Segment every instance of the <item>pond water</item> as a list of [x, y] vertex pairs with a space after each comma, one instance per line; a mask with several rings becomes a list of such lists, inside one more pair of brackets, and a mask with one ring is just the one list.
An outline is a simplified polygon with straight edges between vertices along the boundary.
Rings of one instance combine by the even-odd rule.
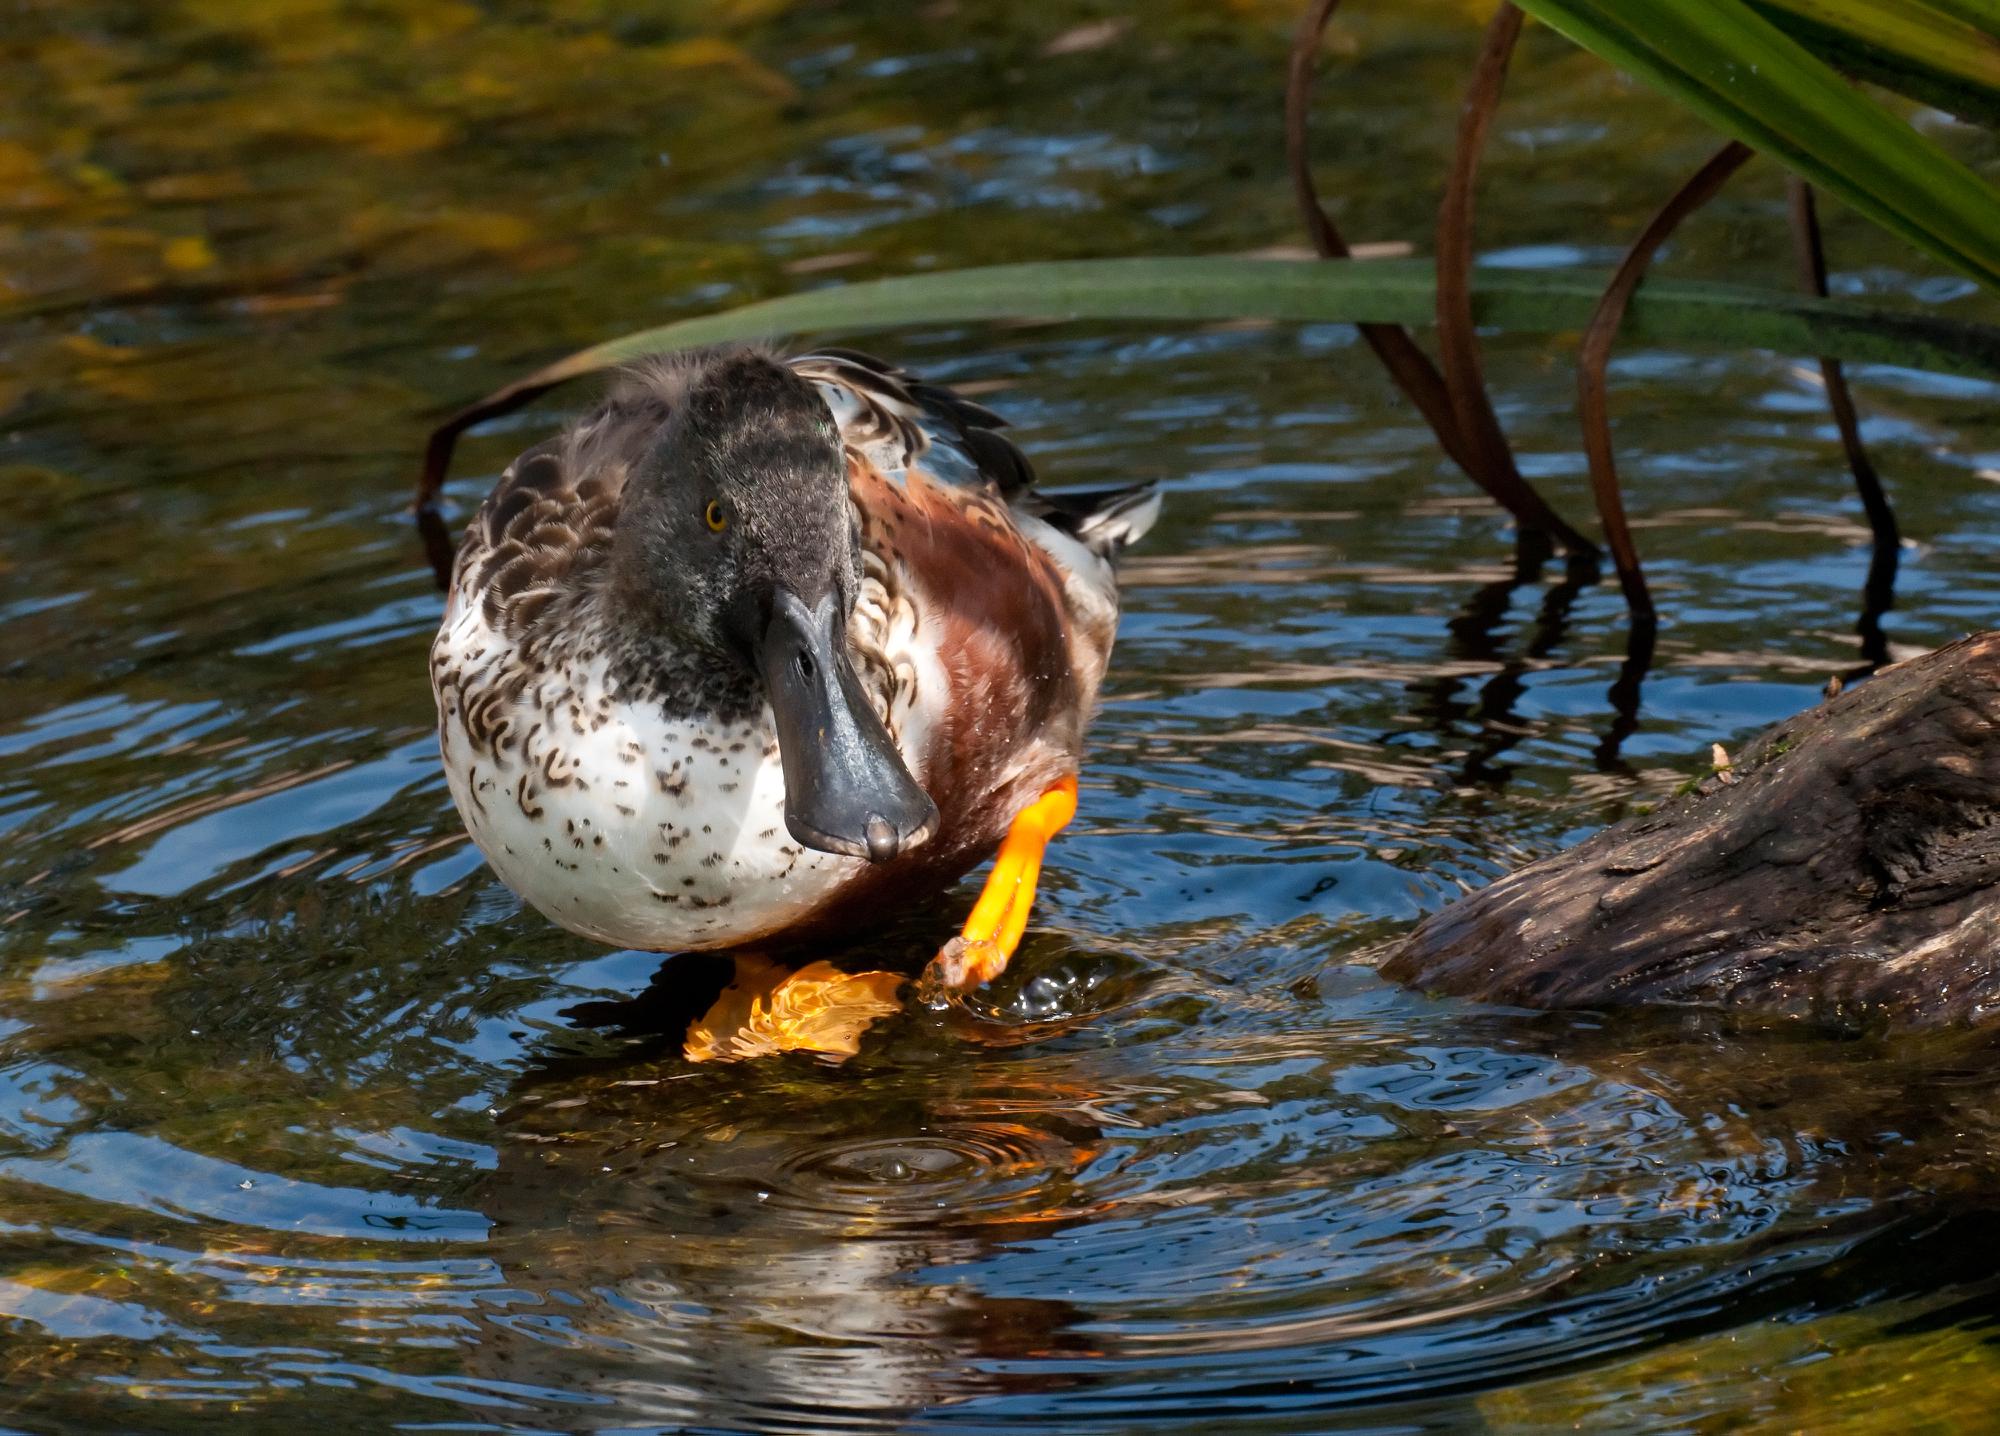
[[[1421, 913], [1660, 796], [1852, 665], [1867, 538], [1810, 372], [1790, 356], [1626, 349], [1614, 372], [1622, 457], [1666, 627], [1634, 722], [1608, 700], [1624, 639], [1616, 589], [1510, 577], [1511, 543], [1343, 327], [985, 326], [868, 335], [866, 344], [999, 407], [1049, 483], [1167, 482], [1166, 516], [1128, 566], [1129, 607], [1075, 827], [1058, 844], [1022, 957], [962, 1014], [913, 1011], [876, 1027], [851, 1062], [685, 1063], [679, 1025], [716, 990], [714, 961], [601, 950], [522, 910], [465, 841], [437, 766], [424, 655], [441, 608], [404, 511], [427, 424], [532, 363], [646, 323], [854, 277], [1032, 257], [1251, 250], [1296, 242], [1277, 129], [1290, 3], [1041, 4], [450, 0], [16, 4], [0, 69], [15, 102], [0, 139], [0, 1425], [33, 1431], [320, 1422], [335, 1430], [826, 1429], [1911, 1429], [1948, 1426], [2000, 1398], [1996, 1071], [1983, 1042], [1776, 1031], [1702, 1015], [1528, 1015], [1400, 991], [1370, 964]], [[1546, 33], [1531, 31], [1494, 139], [1480, 243], [1501, 264], [1603, 262], [1714, 138]], [[2000, 434], [1993, 387], [1864, 367], [1867, 428], [1910, 539], [1888, 637], [1911, 653], [1991, 622], [2000, 600]], [[1479, 5], [1358, 3], [1330, 38], [1320, 171], [1354, 238], [1423, 242]], [[1587, 510], [1567, 339], [1492, 338], [1487, 363], [1528, 470], [1575, 516]], [[1780, 179], [1755, 166], [1672, 249], [1675, 273], [1786, 281]], [[1992, 318], [1992, 307], [1837, 209], [1828, 236], [1844, 290]], [[962, 913], [971, 882], [830, 957], [913, 970]], [[569, 392], [474, 437], [460, 456], [460, 518], [507, 459], [585, 397]], [[1922, 123], [1990, 174], [1995, 147], [1928, 116]]]

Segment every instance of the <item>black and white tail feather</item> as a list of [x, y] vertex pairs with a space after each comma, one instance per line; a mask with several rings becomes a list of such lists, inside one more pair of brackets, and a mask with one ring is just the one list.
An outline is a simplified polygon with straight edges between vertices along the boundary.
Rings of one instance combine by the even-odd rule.
[[1116, 557], [1123, 548], [1143, 537], [1158, 519], [1162, 499], [1156, 480], [1135, 485], [1108, 489], [1057, 491], [1032, 491], [1015, 499], [1015, 508], [1034, 516], [1076, 539], [1091, 551], [1107, 559]]

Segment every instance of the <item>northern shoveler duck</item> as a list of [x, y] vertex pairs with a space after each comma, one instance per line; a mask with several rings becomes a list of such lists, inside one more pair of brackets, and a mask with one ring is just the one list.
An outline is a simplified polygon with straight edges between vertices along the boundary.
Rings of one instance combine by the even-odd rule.
[[564, 928], [610, 944], [661, 951], [771, 944], [879, 918], [886, 903], [950, 884], [999, 849], [995, 869], [964, 927], [925, 970], [931, 989], [969, 989], [1001, 972], [1022, 936], [1046, 844], [1074, 813], [1078, 763], [1117, 626], [1116, 553], [1150, 526], [1159, 507], [1153, 484], [1089, 493], [1043, 493], [995, 413], [861, 353], [830, 349], [787, 359], [758, 348], [726, 348], [649, 361], [625, 373], [597, 410], [519, 456], [467, 528], [431, 661], [444, 764], [459, 812], [490, 865], [517, 894]]

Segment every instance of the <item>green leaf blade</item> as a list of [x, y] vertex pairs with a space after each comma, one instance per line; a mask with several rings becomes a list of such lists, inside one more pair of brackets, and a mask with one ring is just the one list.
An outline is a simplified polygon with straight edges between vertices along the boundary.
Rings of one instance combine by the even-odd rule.
[[1583, 47], [1667, 93], [1718, 128], [1777, 159], [1889, 230], [1988, 288], [2000, 292], [2000, 193], [1908, 125], [1849, 85], [1840, 75], [1740, 0], [1649, 0], [1641, 22], [1631, 19], [1631, 7], [1602, 0], [1519, 0], [1523, 7]]
[[[1208, 322], [1249, 318], [1281, 322], [1398, 323], [1422, 327], [1434, 318], [1434, 273], [1428, 260], [1280, 261], [1225, 257], [1106, 259], [1019, 264], [879, 279], [800, 293], [660, 326], [591, 347], [537, 373], [535, 383], [552, 383], [651, 354], [705, 344], [996, 320]], [[2000, 329], [1925, 314], [1735, 285], [1650, 279], [1640, 288], [1627, 315], [1626, 332], [1635, 342], [1744, 348], [1892, 364], [1985, 379], [2000, 379]], [[1512, 270], [1483, 267], [1475, 275], [1475, 313], [1482, 326], [1543, 334], [1577, 331], [1587, 322], [1608, 276], [1599, 270]]]
[[1749, 0], [1759, 13], [1839, 71], [1876, 83], [1966, 119], [2000, 124], [2000, 6], [1976, 0], [1955, 7], [1930, 0]]

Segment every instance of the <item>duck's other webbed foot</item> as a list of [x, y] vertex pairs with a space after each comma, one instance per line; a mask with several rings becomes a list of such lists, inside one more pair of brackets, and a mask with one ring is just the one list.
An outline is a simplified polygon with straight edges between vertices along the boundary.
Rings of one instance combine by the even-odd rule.
[[934, 1007], [948, 1001], [950, 993], [968, 991], [989, 982], [1004, 970], [1023, 938], [1048, 843], [1074, 818], [1077, 802], [1077, 780], [1072, 774], [1059, 781], [1013, 820], [982, 892], [959, 935], [946, 944], [926, 967], [919, 981], [918, 998]]

